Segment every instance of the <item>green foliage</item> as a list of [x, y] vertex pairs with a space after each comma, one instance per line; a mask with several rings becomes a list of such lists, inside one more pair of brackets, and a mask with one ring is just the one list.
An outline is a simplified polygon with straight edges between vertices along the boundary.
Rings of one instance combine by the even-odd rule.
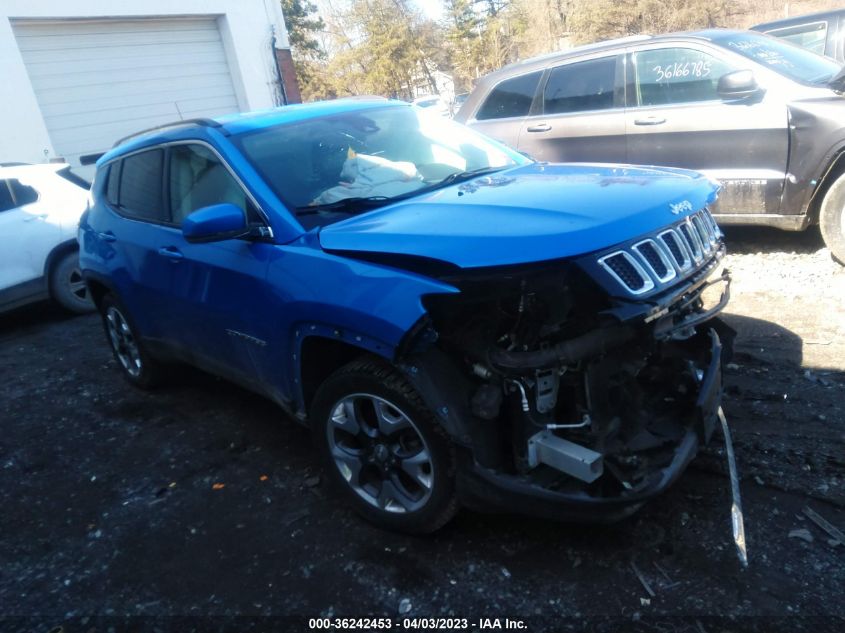
[[316, 14], [317, 6], [308, 0], [280, 0], [292, 50], [301, 55], [307, 56], [310, 54], [319, 57], [324, 56], [324, 52], [316, 38], [315, 35], [325, 29], [325, 23], [321, 17]]
[[426, 92], [437, 92], [432, 74], [438, 66], [446, 66], [446, 59], [442, 49], [441, 32], [433, 25], [407, 0], [351, 0], [346, 7], [330, 20], [329, 28], [334, 52], [324, 66], [320, 84], [310, 83], [305, 93], [308, 98], [320, 98], [359, 94], [375, 94], [412, 100], [421, 84]]
[[[438, 24], [424, 18], [413, 0], [324, 0], [320, 17], [312, 0], [281, 0], [303, 95], [306, 100], [358, 94], [377, 94], [411, 100], [417, 93], [436, 93], [435, 71], [443, 71], [454, 78], [456, 92], [471, 90], [477, 78], [510, 62], [575, 45], [634, 34], [671, 32], [718, 26], [739, 28], [777, 16], [770, 15], [776, 0], [630, 0], [443, 0], [443, 18]], [[792, 5], [805, 5], [804, 0], [793, 0]]]
[[720, 26], [728, 24], [728, 2], [724, 0], [628, 0], [622, 3], [611, 0], [593, 0], [570, 3], [568, 26], [574, 43], [583, 43], [642, 33], [651, 33], [655, 34]]

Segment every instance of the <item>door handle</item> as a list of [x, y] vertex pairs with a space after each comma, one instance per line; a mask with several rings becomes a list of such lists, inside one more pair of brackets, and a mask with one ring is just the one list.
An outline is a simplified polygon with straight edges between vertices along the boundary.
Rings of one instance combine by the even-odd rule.
[[174, 262], [178, 262], [184, 258], [184, 256], [179, 250], [174, 247], [163, 247], [158, 250], [158, 254]]
[[640, 119], [635, 119], [634, 124], [642, 126], [653, 125], [659, 125], [665, 123], [667, 119], [660, 117], [654, 116], [651, 116]]
[[31, 222], [37, 220], [43, 220], [47, 218], [49, 214], [45, 213], [41, 213], [43, 214], [38, 214], [27, 216], [29, 217], [24, 218], [24, 222]]
[[116, 237], [111, 230], [104, 232], [98, 232], [97, 235], [100, 239], [106, 242], [112, 242], [116, 241]]
[[552, 128], [550, 124], [544, 123], [540, 123], [535, 125], [529, 126], [526, 129], [527, 132], [543, 132], [550, 131]]

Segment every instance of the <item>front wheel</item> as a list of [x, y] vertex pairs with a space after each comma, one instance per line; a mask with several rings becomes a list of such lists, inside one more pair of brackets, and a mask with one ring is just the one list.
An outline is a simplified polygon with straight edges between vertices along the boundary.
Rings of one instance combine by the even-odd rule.
[[825, 195], [821, 207], [819, 221], [821, 233], [825, 243], [830, 250], [833, 256], [840, 264], [845, 264], [845, 174], [835, 181]]
[[415, 390], [396, 369], [378, 359], [362, 359], [345, 366], [327, 379], [317, 392], [311, 410], [312, 427], [316, 443], [330, 476], [341, 489], [353, 508], [366, 519], [381, 527], [411, 533], [428, 533], [437, 530], [450, 520], [457, 510], [454, 480], [454, 458], [449, 440]]

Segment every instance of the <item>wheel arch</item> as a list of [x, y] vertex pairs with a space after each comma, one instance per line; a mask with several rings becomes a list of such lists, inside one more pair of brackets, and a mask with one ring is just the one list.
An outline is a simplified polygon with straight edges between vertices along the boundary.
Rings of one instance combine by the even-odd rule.
[[79, 245], [77, 240], [73, 238], [60, 243], [52, 249], [45, 260], [44, 271], [44, 275], [47, 281], [48, 291], [52, 292], [52, 283], [51, 278], [52, 272], [56, 264], [67, 254], [79, 250]]
[[316, 392], [329, 376], [342, 367], [363, 356], [372, 355], [372, 350], [340, 339], [317, 334], [304, 337], [298, 351], [298, 361], [297, 370], [300, 395], [300, 403], [303, 411], [308, 414]]
[[84, 271], [83, 276], [95, 305], [99, 311], [103, 298], [110, 293], [118, 297], [113, 285], [107, 279], [89, 271]]
[[823, 201], [832, 184], [845, 174], [845, 146], [838, 149], [836, 154], [832, 158], [827, 168], [824, 172], [810, 198], [807, 210], [812, 224], [818, 224], [821, 207]]

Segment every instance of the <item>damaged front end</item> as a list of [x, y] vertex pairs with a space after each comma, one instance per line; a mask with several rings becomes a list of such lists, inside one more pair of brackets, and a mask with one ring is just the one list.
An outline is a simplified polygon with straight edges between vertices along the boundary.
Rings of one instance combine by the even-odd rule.
[[657, 234], [579, 258], [526, 266], [464, 272], [442, 278], [459, 289], [459, 294], [426, 296], [427, 317], [407, 338], [399, 356], [401, 364], [459, 447], [459, 489], [465, 505], [503, 509], [573, 520], [615, 520], [628, 515], [672, 483], [714, 431], [721, 398], [721, 366], [726, 360], [734, 333], [714, 317], [728, 301], [729, 274], [715, 274], [724, 252], [720, 231], [707, 210], [697, 212]]

